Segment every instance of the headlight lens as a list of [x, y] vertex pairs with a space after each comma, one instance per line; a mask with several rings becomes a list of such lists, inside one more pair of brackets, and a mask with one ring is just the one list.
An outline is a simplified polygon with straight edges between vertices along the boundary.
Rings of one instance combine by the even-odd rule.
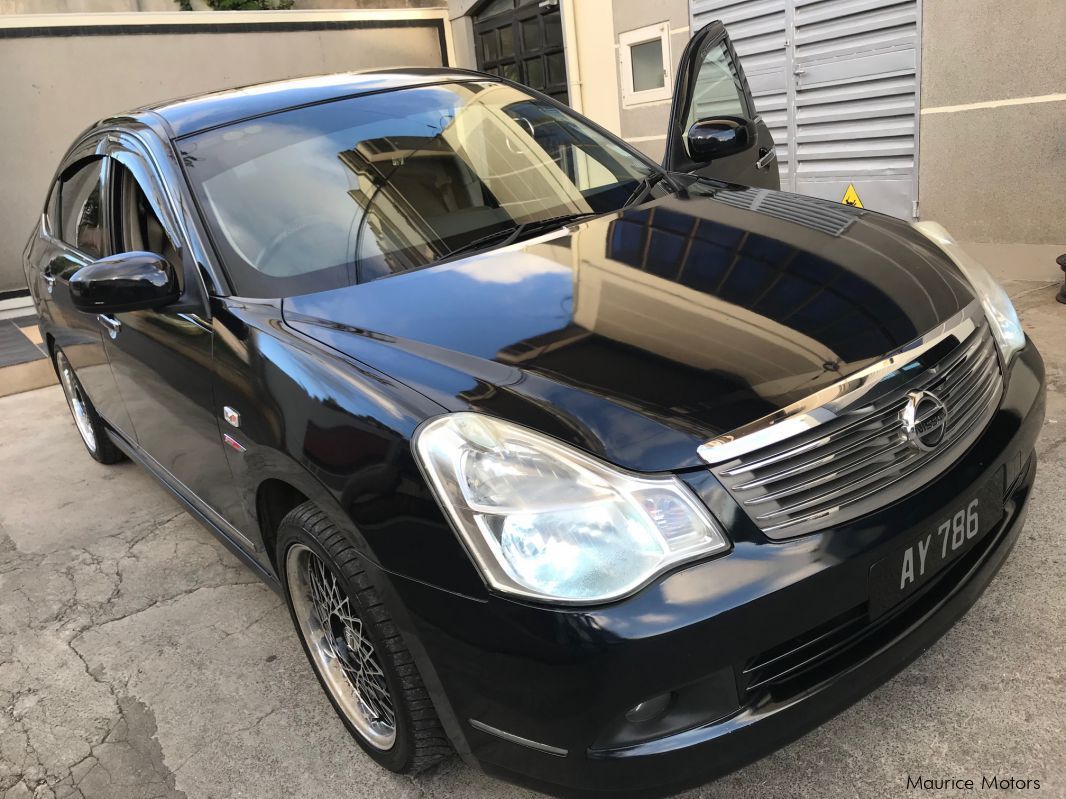
[[626, 473], [555, 440], [519, 426], [481, 414], [464, 412], [439, 417], [422, 426], [415, 438], [415, 452], [445, 510], [488, 581], [496, 589], [521, 596], [566, 603], [597, 603], [619, 598], [636, 589], [668, 567], [682, 561], [728, 549], [729, 543], [703, 505], [673, 476], [646, 477]]
[[1010, 361], [1011, 356], [1025, 346], [1025, 336], [1017, 313], [1009, 297], [1003, 289], [979, 262], [967, 253], [942, 226], [935, 222], [927, 221], [918, 223], [913, 226], [935, 243], [953, 260], [973, 287], [984, 308], [1005, 363]]

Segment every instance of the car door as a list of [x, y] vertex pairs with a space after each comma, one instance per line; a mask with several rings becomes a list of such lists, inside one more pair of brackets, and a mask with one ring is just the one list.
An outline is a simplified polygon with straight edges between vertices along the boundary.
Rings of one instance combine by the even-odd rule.
[[69, 278], [81, 268], [111, 253], [106, 233], [106, 183], [108, 163], [106, 158], [96, 152], [96, 144], [90, 144], [72, 156], [52, 187], [45, 214], [28, 254], [30, 280], [38, 283], [34, 289], [49, 331], [73, 367], [81, 384], [98, 413], [114, 428], [124, 434], [130, 434], [132, 426], [105, 353], [103, 320], [96, 314], [84, 312], [74, 307], [69, 290]]
[[110, 238], [116, 252], [148, 251], [169, 261], [182, 282], [183, 296], [204, 298], [202, 305], [188, 302], [162, 308], [113, 314], [114, 333], [105, 339], [107, 355], [130, 416], [141, 457], [210, 520], [243, 545], [251, 545], [228, 521], [228, 510], [237, 494], [225, 454], [213, 394], [213, 330], [206, 301], [207, 293], [166, 198], [161, 179], [135, 141], [126, 138], [110, 149]]
[[[668, 123], [667, 142], [663, 166], [672, 171], [685, 172], [751, 186], [780, 189], [779, 170], [774, 142], [768, 127], [756, 111], [751, 93], [741, 65], [722, 23], [717, 20], [703, 27], [688, 43], [680, 59]], [[695, 122], [738, 117], [751, 121], [755, 132], [755, 144], [747, 149], [707, 162], [701, 162], [690, 157], [688, 131]]]

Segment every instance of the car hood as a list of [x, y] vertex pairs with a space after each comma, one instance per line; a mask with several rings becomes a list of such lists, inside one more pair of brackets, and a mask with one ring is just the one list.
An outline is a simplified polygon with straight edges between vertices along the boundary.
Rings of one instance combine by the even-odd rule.
[[969, 304], [974, 295], [951, 262], [907, 223], [871, 212], [799, 195], [701, 182], [686, 191], [507, 248], [355, 286], [284, 300], [283, 313], [288, 325], [427, 395], [449, 410], [474, 409], [506, 418], [554, 435], [618, 465], [641, 472], [699, 467], [698, 444], [783, 408], [908, 344]]

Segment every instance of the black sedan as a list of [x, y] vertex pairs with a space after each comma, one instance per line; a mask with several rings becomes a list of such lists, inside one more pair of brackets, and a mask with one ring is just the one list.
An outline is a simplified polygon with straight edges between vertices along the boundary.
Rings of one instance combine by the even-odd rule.
[[951, 626], [985, 589], [1018, 538], [1035, 474], [1034, 443], [1044, 412], [1044, 366], [1002, 289], [940, 228], [778, 191], [775, 153], [720, 24], [696, 36], [682, 62], [662, 167], [555, 101], [502, 79], [467, 71], [384, 71], [282, 82], [172, 102], [102, 121], [80, 136], [62, 162], [24, 256], [29, 286], [77, 428], [94, 459], [138, 461], [286, 600], [304, 649], [327, 695], [359, 745], [386, 769], [420, 771], [452, 752], [496, 775], [558, 794], [658, 794], [698, 783], [762, 756], [829, 718], [903, 668]]

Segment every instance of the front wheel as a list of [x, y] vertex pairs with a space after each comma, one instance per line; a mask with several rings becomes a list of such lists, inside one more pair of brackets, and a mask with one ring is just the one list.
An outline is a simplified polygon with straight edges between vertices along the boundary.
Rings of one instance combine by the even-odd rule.
[[408, 649], [361, 564], [360, 556], [343, 535], [313, 503], [305, 503], [288, 514], [279, 525], [277, 556], [290, 613], [306, 653], [327, 696], [357, 743], [379, 764], [397, 773], [416, 773], [440, 761], [452, 751]]

